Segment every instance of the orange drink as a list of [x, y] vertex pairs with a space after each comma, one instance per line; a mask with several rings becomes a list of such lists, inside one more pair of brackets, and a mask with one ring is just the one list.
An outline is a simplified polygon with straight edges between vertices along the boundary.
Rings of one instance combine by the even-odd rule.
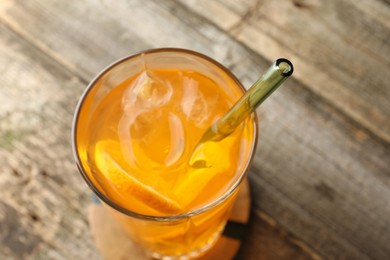
[[202, 134], [242, 96], [244, 89], [236, 78], [221, 65], [207, 57], [195, 52], [178, 49], [156, 49], [133, 55], [115, 63], [103, 71], [89, 86], [81, 99], [76, 112], [73, 131], [73, 139], [74, 149], [79, 168], [84, 178], [91, 188], [108, 207], [131, 237], [135, 241], [156, 258], [198, 256], [211, 247], [220, 235], [227, 220], [236, 195], [247, 170], [254, 151], [256, 135], [256, 123], [250, 117], [228, 137], [218, 142], [212, 141], [198, 144]]

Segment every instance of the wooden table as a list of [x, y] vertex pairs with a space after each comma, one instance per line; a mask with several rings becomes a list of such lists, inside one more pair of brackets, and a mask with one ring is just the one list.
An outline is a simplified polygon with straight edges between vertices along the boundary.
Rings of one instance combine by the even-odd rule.
[[390, 6], [387, 0], [283, 0], [206, 0], [98, 1], [0, 0], [0, 259], [100, 259], [89, 231], [86, 215], [91, 193], [80, 177], [71, 154], [70, 133], [73, 113], [78, 99], [89, 81], [108, 64], [121, 57], [144, 49], [170, 46], [192, 49], [212, 57], [231, 69], [247, 87], [278, 57], [290, 58], [295, 65], [294, 77], [259, 108], [260, 136], [256, 157], [249, 175], [253, 203], [249, 230], [238, 259], [390, 259]]

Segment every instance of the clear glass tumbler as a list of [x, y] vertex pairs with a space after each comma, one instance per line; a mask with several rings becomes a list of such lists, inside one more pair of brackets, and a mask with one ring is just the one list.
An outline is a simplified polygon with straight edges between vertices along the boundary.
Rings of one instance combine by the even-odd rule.
[[[119, 200], [111, 193], [104, 189], [102, 184], [104, 180], [93, 166], [93, 159], [89, 153], [91, 136], [95, 135], [96, 128], [94, 124], [99, 113], [97, 110], [103, 101], [117, 86], [146, 69], [151, 71], [164, 70], [172, 70], [193, 71], [205, 76], [220, 87], [233, 100], [237, 100], [245, 91], [244, 87], [230, 71], [214, 60], [199, 53], [182, 49], [166, 48], [148, 50], [124, 58], [115, 62], [103, 70], [89, 85], [80, 100], [75, 113], [72, 134], [74, 156], [81, 174], [88, 185], [106, 206], [134, 241], [144, 248], [153, 258], [168, 259], [195, 257], [200, 255], [212, 247], [219, 237], [227, 221], [236, 195], [248, 169], [254, 153], [257, 139], [257, 121], [254, 116], [245, 121], [242, 127], [242, 138], [233, 176], [227, 180], [221, 179], [220, 184], [223, 189], [218, 195], [200, 202], [198, 206], [187, 211], [161, 215], [145, 214], [128, 206], [132, 203], [143, 205], [137, 199], [129, 198], [128, 204], [125, 200]], [[116, 129], [117, 125], [102, 124], [97, 127]], [[196, 191], [201, 193], [208, 192], [201, 189]], [[109, 102], [106, 106], [110, 106]]]

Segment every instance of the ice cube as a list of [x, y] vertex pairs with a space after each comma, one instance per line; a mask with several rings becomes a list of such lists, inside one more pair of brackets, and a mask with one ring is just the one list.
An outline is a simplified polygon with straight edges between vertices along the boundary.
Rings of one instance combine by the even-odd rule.
[[172, 165], [180, 159], [184, 151], [185, 146], [184, 139], [184, 130], [182, 120], [176, 115], [166, 110], [152, 109], [154, 110], [138, 111], [133, 113], [124, 114], [121, 119], [118, 126], [118, 134], [121, 144], [125, 144], [123, 150], [130, 165], [145, 165], [142, 167], [148, 167], [155, 168], [164, 165]]
[[184, 131], [183, 124], [180, 118], [176, 115], [172, 113], [170, 113], [168, 118], [169, 122], [170, 142], [170, 147], [169, 152], [166, 157], [165, 162], [166, 165], [171, 165], [178, 161], [179, 159], [183, 154], [185, 145], [184, 136]]
[[130, 83], [127, 90], [125, 91], [124, 96], [122, 102], [124, 108], [131, 106], [143, 109], [148, 109], [157, 108], [162, 106], [168, 103], [171, 99], [173, 92], [173, 87], [169, 81], [164, 81], [151, 71], [144, 71], [139, 74], [137, 78]]
[[208, 101], [201, 91], [200, 92], [199, 84], [197, 81], [188, 77], [183, 77], [183, 94], [181, 102], [181, 109], [185, 116], [186, 116], [187, 120], [192, 122], [199, 127], [203, 125], [205, 121], [209, 119], [210, 115], [209, 114], [209, 106]]

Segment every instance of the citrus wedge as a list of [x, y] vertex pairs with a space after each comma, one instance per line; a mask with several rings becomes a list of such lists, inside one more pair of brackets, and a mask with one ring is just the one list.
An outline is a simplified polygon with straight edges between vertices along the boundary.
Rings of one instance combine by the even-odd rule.
[[190, 168], [186, 177], [183, 181], [179, 183], [174, 192], [177, 197], [180, 204], [184, 207], [188, 206], [191, 202], [195, 200], [202, 191], [213, 178], [218, 177], [218, 175], [225, 174], [232, 169], [231, 165], [230, 150], [225, 147], [232, 147], [234, 140], [233, 138], [226, 138], [223, 144], [216, 142], [205, 142], [200, 145], [193, 154], [191, 161], [194, 162], [200, 162], [202, 163], [194, 163], [202, 166], [199, 167]]
[[124, 196], [130, 196], [135, 198], [144, 204], [153, 209], [164, 214], [175, 214], [180, 213], [181, 209], [178, 203], [160, 193], [156, 190], [144, 184], [126, 172], [118, 162], [121, 159], [120, 146], [119, 142], [108, 140], [97, 142], [95, 149], [95, 163], [97, 168], [108, 181]]

